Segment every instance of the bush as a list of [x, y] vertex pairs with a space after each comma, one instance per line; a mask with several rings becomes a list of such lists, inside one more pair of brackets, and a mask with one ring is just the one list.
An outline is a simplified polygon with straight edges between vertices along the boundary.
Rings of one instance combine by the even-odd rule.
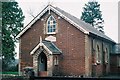
[[18, 71], [18, 65], [14, 66], [13, 66], [9, 68], [9, 71], [15, 72]]

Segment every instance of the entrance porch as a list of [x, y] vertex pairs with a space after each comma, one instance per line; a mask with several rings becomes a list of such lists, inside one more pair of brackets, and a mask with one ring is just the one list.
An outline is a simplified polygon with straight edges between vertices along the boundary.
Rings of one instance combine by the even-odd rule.
[[59, 65], [59, 56], [61, 53], [61, 52], [54, 43], [53, 43], [49, 41], [43, 41], [37, 45], [31, 52], [31, 54], [33, 57], [33, 66], [35, 73], [36, 76], [46, 77], [47, 76], [53, 76], [53, 70], [55, 69], [53, 69], [55, 65]]

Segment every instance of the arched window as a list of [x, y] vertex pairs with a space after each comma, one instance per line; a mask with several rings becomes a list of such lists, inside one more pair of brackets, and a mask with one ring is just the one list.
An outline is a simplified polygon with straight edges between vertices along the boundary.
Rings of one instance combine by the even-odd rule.
[[108, 63], [108, 49], [106, 47], [105, 52], [105, 62]]
[[57, 55], [54, 59], [54, 65], [58, 65], [58, 58]]
[[47, 21], [47, 34], [55, 34], [56, 32], [56, 21], [54, 17], [52, 16], [50, 16]]
[[98, 63], [102, 62], [101, 61], [100, 49], [99, 45], [97, 45], [96, 50], [96, 62]]

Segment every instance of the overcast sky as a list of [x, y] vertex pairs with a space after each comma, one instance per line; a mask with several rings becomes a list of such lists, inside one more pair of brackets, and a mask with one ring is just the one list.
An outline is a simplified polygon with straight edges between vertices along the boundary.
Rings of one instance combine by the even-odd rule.
[[[54, 6], [56, 6], [69, 13], [72, 14], [72, 15], [78, 17], [79, 19], [83, 10], [82, 8], [84, 7], [85, 3], [89, 2], [87, 1], [93, 1], [91, 0], [16, 0], [19, 4], [19, 5], [22, 9], [23, 12], [25, 16], [24, 26], [28, 24], [28, 23], [34, 18], [30, 16], [29, 13], [31, 12], [34, 14], [32, 15], [37, 15], [49, 2]], [[102, 15], [105, 22], [104, 25], [104, 30], [106, 35], [111, 38], [116, 42], [118, 42], [118, 1], [120, 0], [95, 0], [98, 1], [100, 4], [100, 10], [102, 11]]]

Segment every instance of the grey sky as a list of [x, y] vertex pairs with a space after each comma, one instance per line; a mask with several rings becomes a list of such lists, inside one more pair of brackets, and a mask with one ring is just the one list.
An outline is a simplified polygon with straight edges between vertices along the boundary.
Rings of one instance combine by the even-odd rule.
[[[48, 3], [49, 2], [53, 5], [58, 7], [71, 14], [74, 16], [78, 17], [79, 19], [80, 17], [85, 3], [87, 3], [89, 1], [93, 1], [91, 0], [16, 0], [19, 4], [19, 5], [22, 9], [25, 16], [25, 22], [24, 20], [25, 25], [24, 26], [28, 24], [33, 18], [34, 17], [32, 17], [28, 14], [30, 11], [33, 12], [34, 15], [37, 15]], [[104, 24], [104, 28], [105, 34], [111, 38], [115, 41], [118, 42], [118, 1], [120, 0], [95, 0], [97, 1], [101, 4], [100, 7], [102, 9], [100, 9], [102, 12], [103, 18], [105, 22]], [[17, 50], [18, 52], [18, 49]]]

